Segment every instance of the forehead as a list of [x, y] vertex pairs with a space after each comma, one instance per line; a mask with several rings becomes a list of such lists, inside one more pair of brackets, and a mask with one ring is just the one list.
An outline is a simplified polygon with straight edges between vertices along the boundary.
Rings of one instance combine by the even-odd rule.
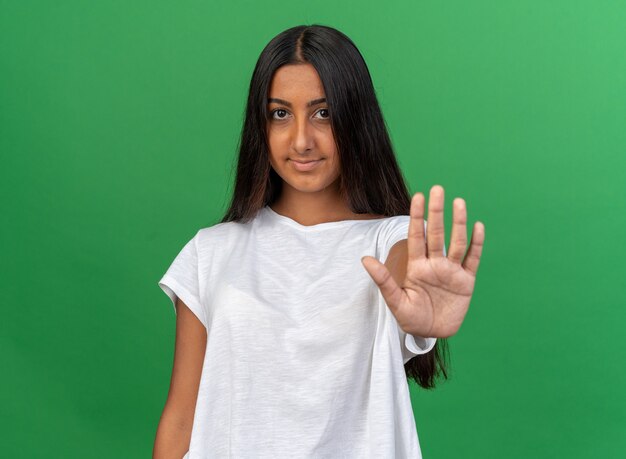
[[307, 98], [307, 102], [310, 98], [325, 97], [323, 85], [315, 68], [309, 63], [304, 64], [291, 64], [282, 66], [275, 72], [270, 86], [269, 97], [273, 97], [296, 101], [302, 98]]

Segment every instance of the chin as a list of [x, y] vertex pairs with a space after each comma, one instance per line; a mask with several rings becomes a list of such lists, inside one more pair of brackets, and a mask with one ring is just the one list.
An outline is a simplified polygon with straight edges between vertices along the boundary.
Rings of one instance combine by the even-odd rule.
[[305, 193], [311, 193], [320, 192], [333, 187], [338, 178], [325, 180], [323, 178], [313, 177], [297, 177], [289, 176], [286, 181], [283, 177], [283, 180], [286, 184], [297, 191]]

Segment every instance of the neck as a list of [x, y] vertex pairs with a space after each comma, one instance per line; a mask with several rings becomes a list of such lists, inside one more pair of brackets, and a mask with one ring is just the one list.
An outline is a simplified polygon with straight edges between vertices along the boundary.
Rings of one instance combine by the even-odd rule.
[[290, 218], [303, 225], [313, 225], [321, 223], [352, 219], [360, 216], [352, 212], [349, 207], [347, 202], [341, 199], [339, 189], [339, 180], [336, 180], [333, 184], [322, 190], [315, 192], [303, 192], [296, 189], [283, 182], [283, 186], [281, 194], [277, 200], [270, 206], [274, 211]]

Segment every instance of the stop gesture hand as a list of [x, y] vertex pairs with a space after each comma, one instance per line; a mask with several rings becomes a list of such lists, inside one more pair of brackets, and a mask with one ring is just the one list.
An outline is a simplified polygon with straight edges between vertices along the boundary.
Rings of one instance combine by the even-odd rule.
[[[423, 193], [417, 193], [412, 197], [406, 251], [406, 271], [399, 286], [387, 266], [373, 257], [367, 256], [362, 258], [362, 263], [380, 290], [388, 306], [396, 318], [399, 326], [406, 332], [420, 337], [447, 337], [455, 334], [461, 326], [470, 304], [474, 288], [485, 236], [484, 226], [480, 221], [474, 224], [470, 245], [466, 254], [467, 242], [467, 211], [463, 198], [456, 198], [453, 203], [453, 222], [448, 253], [444, 257], [444, 189], [436, 184], [430, 191], [426, 236], [424, 232], [424, 221], [425, 199]], [[400, 272], [404, 272], [404, 266], [400, 266]]]

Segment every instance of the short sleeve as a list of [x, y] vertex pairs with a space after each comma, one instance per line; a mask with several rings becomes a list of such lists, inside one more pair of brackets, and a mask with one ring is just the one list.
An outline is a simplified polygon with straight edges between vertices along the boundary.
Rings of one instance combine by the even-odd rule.
[[407, 363], [412, 358], [418, 355], [430, 352], [434, 347], [436, 343], [436, 338], [432, 337], [425, 338], [406, 333], [398, 325], [397, 329], [399, 334], [400, 342], [405, 344], [401, 348], [403, 359], [403, 363]]
[[[426, 353], [430, 351], [434, 348], [437, 339], [433, 337], [422, 337], [404, 332], [396, 322], [401, 345], [404, 364], [417, 355]], [[394, 219], [394, 225], [391, 226], [386, 234], [381, 255], [381, 263], [385, 262], [393, 245], [399, 241], [407, 238], [410, 216], [401, 216], [403, 217]], [[427, 221], [424, 219], [424, 228], [425, 234], [427, 229]], [[446, 249], [444, 243], [443, 253], [446, 257]]]
[[176, 301], [179, 297], [197, 317], [206, 328], [207, 323], [200, 296], [199, 276], [197, 242], [198, 232], [194, 237], [188, 241], [175, 258], [167, 270], [158, 283], [159, 286], [171, 300], [174, 311], [176, 313]]

